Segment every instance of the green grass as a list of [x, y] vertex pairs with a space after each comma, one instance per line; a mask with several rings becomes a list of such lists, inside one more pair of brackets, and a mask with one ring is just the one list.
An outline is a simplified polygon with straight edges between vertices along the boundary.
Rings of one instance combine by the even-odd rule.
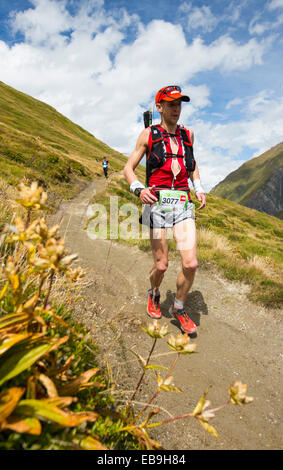
[[[275, 171], [283, 167], [283, 143], [280, 143], [258, 157], [251, 159], [242, 165], [236, 170], [231, 173], [222, 181], [212, 189], [211, 193], [217, 196], [237, 202], [244, 205], [248, 205], [251, 197], [258, 189], [263, 188]], [[282, 219], [282, 215], [280, 213], [275, 215]]]
[[[199, 236], [207, 230], [210, 236], [207, 240], [203, 235], [198, 242], [198, 258], [201, 266], [214, 265], [229, 281], [240, 281], [250, 286], [249, 298], [253, 301], [268, 307], [280, 308], [283, 304], [283, 286], [282, 281], [283, 261], [283, 222], [279, 219], [243, 206], [231, 201], [207, 194], [207, 207], [201, 211], [196, 211], [196, 223]], [[114, 178], [106, 193], [97, 195], [94, 201], [105, 206], [109, 216], [110, 196], [118, 196], [118, 204], [119, 210], [123, 204], [132, 203], [138, 206], [140, 215], [142, 210], [142, 203], [130, 193], [128, 185], [124, 179]], [[117, 241], [131, 246], [135, 246], [144, 251], [150, 251], [150, 242], [146, 239], [141, 239], [141, 226], [138, 239], [134, 238], [127, 240], [119, 236]], [[170, 256], [178, 256], [174, 240], [169, 239], [168, 244], [171, 252]], [[126, 217], [119, 216], [119, 222], [123, 221]], [[108, 237], [110, 237], [109, 225], [108, 227]], [[199, 203], [194, 199], [197, 208]], [[263, 267], [259, 264], [262, 260]]]
[[[87, 429], [90, 435], [95, 436], [107, 449], [124, 450], [141, 450], [137, 441], [130, 433], [117, 432], [123, 425], [116, 408], [116, 403], [111, 393], [106, 393], [92, 387], [78, 392], [77, 399], [68, 409], [76, 412], [97, 410], [100, 416], [95, 422], [73, 428], [61, 428], [53, 423], [45, 423], [39, 436], [7, 431], [0, 432], [0, 450], [68, 450], [76, 439], [80, 439]], [[98, 366], [98, 349], [93, 341], [85, 339], [88, 333], [83, 325], [73, 320], [65, 305], [54, 305], [57, 314], [69, 325], [71, 329], [66, 326], [57, 326], [56, 335], [64, 336], [69, 335], [69, 341], [61, 346], [57, 353], [57, 358], [63, 364], [70, 355], [75, 355], [75, 359], [72, 364], [71, 371], [73, 376], [80, 376], [84, 371]], [[29, 369], [9, 381], [9, 386], [22, 386], [30, 374]], [[108, 381], [106, 372], [103, 368], [95, 380], [105, 385], [104, 390], [111, 385]], [[49, 327], [47, 337], [53, 337], [55, 331]], [[47, 314], [44, 319], [48, 321]]]
[[[50, 205], [55, 207], [62, 198], [67, 199], [74, 196], [86, 182], [95, 177], [103, 175], [101, 164], [102, 157], [106, 155], [110, 162], [110, 173], [117, 173], [105, 193], [98, 195], [95, 201], [105, 204], [109, 214], [109, 195], [118, 196], [119, 208], [126, 203], [138, 204], [140, 214], [142, 207], [139, 200], [130, 194], [128, 186], [120, 172], [128, 159], [109, 147], [59, 113], [53, 108], [0, 82], [0, 177], [11, 185], [15, 185], [25, 177], [31, 181], [36, 180], [47, 189]], [[283, 252], [282, 245], [283, 223], [280, 219], [247, 208], [229, 200], [220, 198], [212, 194], [207, 194], [207, 208], [197, 213], [196, 223], [198, 230], [207, 229], [212, 233], [216, 240], [222, 237], [232, 246], [229, 252], [214, 248], [214, 243], [199, 243], [198, 256], [201, 263], [212, 262], [227, 278], [248, 283], [251, 287], [251, 298], [266, 305], [276, 307], [282, 305], [282, 284]], [[267, 176], [266, 168], [273, 168], [281, 154], [281, 144], [259, 158], [248, 162], [244, 170], [245, 175], [250, 175], [254, 185]], [[250, 268], [255, 255], [270, 265], [270, 274], [261, 270], [257, 274]], [[120, 242], [138, 246], [141, 250], [150, 250], [149, 240], [124, 239], [118, 238]], [[142, 182], [145, 178], [145, 168], [139, 165], [135, 173]], [[10, 211], [6, 208], [0, 216], [0, 227], [4, 225]], [[237, 186], [238, 176], [232, 173], [231, 177], [233, 181], [232, 188]], [[170, 239], [170, 246], [174, 253], [175, 245]], [[126, 219], [125, 215], [120, 217], [120, 222]], [[259, 162], [258, 168], [253, 167]]]
[[58, 201], [63, 198], [68, 199], [72, 197], [90, 180], [103, 174], [101, 162], [105, 155], [109, 159], [111, 171], [121, 171], [127, 158], [97, 139], [91, 134], [65, 117], [50, 106], [10, 87], [0, 81], [0, 177], [12, 185], [17, 184], [25, 177], [31, 180], [35, 179], [44, 185], [53, 201]]

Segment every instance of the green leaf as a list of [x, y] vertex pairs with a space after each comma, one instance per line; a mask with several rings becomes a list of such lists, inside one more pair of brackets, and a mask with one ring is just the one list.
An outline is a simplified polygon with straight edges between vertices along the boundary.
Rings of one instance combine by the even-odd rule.
[[174, 386], [170, 385], [161, 385], [159, 388], [160, 390], [174, 392], [179, 393], [183, 393], [180, 389]]
[[148, 365], [144, 368], [147, 369], [162, 370], [168, 370], [168, 367], [158, 365], [152, 364], [150, 365]]
[[6, 419], [13, 411], [24, 392], [25, 390], [24, 388], [14, 387], [9, 389], [8, 389], [0, 393], [0, 422]]
[[76, 439], [73, 441], [78, 444], [79, 444], [80, 447], [85, 450], [107, 450], [107, 448], [102, 445], [101, 442], [94, 438], [90, 436], [87, 436], [80, 440], [80, 441]]
[[19, 324], [23, 326], [31, 319], [31, 315], [27, 313], [15, 313], [7, 315], [0, 319], [0, 331], [9, 328], [16, 326]]
[[25, 433], [33, 435], [40, 435], [41, 433], [41, 426], [40, 421], [36, 418], [28, 417], [23, 419], [12, 416], [7, 419], [7, 420], [2, 427], [2, 429], [8, 429], [14, 431], [18, 433]]
[[[35, 363], [38, 359], [44, 355], [54, 346], [53, 343], [42, 343], [32, 348], [27, 347], [19, 350], [13, 354], [13, 350], [9, 350], [9, 356], [5, 359], [4, 355], [2, 356], [3, 360], [3, 364], [0, 368], [0, 386], [8, 380], [18, 375], [22, 372], [27, 369]], [[26, 344], [28, 345], [28, 341]]]
[[4, 353], [17, 343], [28, 338], [31, 335], [29, 334], [14, 334], [12, 335], [6, 335], [2, 341], [0, 341], [0, 355], [4, 354]]
[[9, 282], [7, 281], [0, 294], [0, 301], [2, 300], [5, 295], [6, 292], [9, 284]]
[[205, 421], [198, 419], [199, 422], [206, 431], [207, 431], [213, 436], [220, 440], [220, 438], [215, 428], [211, 425]]
[[83, 422], [88, 421], [95, 421], [99, 415], [93, 412], [84, 412], [74, 413], [70, 411], [64, 411], [59, 408], [53, 404], [45, 400], [28, 399], [26, 400], [21, 400], [14, 412], [16, 416], [25, 417], [36, 417], [36, 418], [54, 422], [62, 426], [72, 427], [73, 426], [77, 426]]
[[204, 406], [206, 400], [206, 396], [208, 392], [211, 387], [208, 387], [205, 391], [204, 393], [198, 402], [193, 412], [193, 416], [196, 416], [201, 413]]
[[146, 360], [140, 355], [133, 350], [131, 348], [130, 352], [134, 354], [137, 358], [140, 364], [143, 368], [145, 368], [146, 362]]

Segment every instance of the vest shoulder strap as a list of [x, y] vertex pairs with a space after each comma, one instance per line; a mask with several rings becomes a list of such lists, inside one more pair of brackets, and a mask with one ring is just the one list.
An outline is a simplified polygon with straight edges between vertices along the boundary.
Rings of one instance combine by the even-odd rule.
[[152, 143], [154, 143], [162, 139], [163, 138], [162, 133], [158, 127], [154, 125], [152, 125], [151, 128]]
[[163, 138], [162, 133], [158, 127], [154, 125], [152, 125], [148, 127], [150, 127], [150, 131], [148, 140], [148, 144], [147, 159], [148, 160], [150, 156], [152, 149], [153, 146], [160, 141], [162, 141]]
[[180, 131], [183, 142], [187, 145], [192, 146], [191, 137], [190, 138], [190, 133], [186, 128], [182, 127], [180, 127]]

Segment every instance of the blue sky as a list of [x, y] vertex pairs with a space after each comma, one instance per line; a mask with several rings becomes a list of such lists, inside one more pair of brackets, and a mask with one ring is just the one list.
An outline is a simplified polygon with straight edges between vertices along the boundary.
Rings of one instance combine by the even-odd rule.
[[[192, 100], [184, 104], [180, 122], [195, 131], [195, 153], [203, 183], [207, 191], [244, 162], [282, 141], [283, 117], [283, 63], [282, 59], [283, 41], [283, 0], [254, 0], [236, 1], [210, 0], [205, 1], [133, 0], [0, 0], [0, 80], [49, 104], [114, 148], [128, 155], [133, 151], [138, 134], [143, 130], [141, 118], [144, 110], [153, 105], [154, 96], [158, 89], [168, 84], [179, 84]], [[157, 123], [158, 112], [154, 116]]]

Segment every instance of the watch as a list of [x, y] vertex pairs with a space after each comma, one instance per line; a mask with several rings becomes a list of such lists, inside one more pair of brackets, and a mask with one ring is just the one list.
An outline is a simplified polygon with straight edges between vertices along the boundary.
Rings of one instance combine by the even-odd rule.
[[139, 187], [141, 188], [137, 188], [134, 190], [134, 194], [138, 197], [140, 197], [140, 195], [141, 191], [145, 188], [143, 188]]

